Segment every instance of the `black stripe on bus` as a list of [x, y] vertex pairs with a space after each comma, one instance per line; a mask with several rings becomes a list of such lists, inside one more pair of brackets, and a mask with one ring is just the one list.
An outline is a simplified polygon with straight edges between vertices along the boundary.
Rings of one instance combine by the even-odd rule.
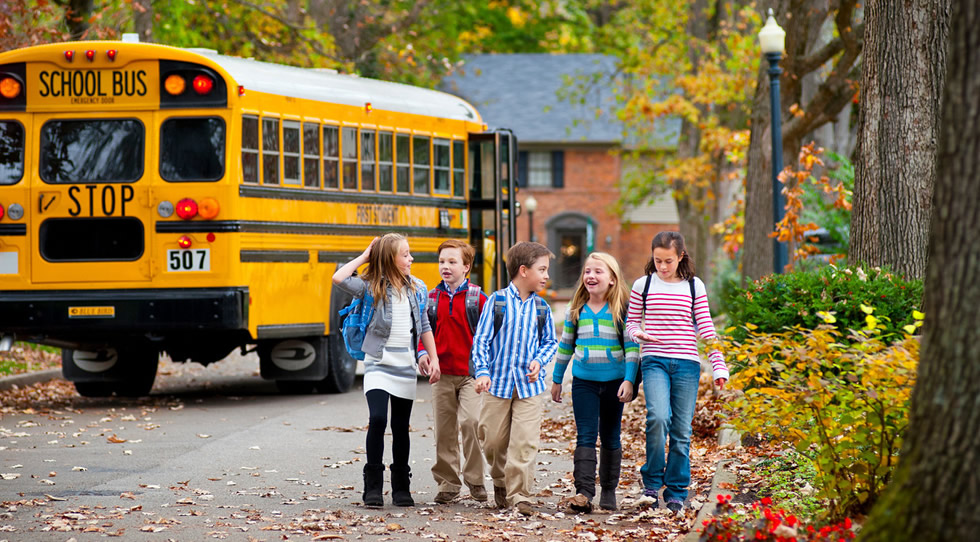
[[324, 336], [326, 327], [324, 323], [310, 323], [308, 324], [263, 325], [257, 326], [257, 339], [287, 338], [296, 337]]
[[0, 224], [0, 236], [24, 236], [27, 232], [27, 228], [26, 224]]
[[270, 262], [285, 263], [308, 263], [310, 258], [309, 251], [269, 250], [240, 250], [240, 262], [262, 262], [266, 263]]
[[439, 228], [384, 225], [364, 225], [313, 223], [300, 223], [269, 221], [193, 221], [191, 222], [156, 222], [156, 233], [191, 233], [224, 232], [269, 233], [315, 235], [372, 235], [379, 236], [391, 232], [401, 233], [407, 236], [418, 237], [457, 238], [468, 238], [468, 229], [443, 229]]
[[[318, 251], [317, 256], [318, 263], [346, 263], [358, 257], [363, 252], [323, 251]], [[434, 253], [414, 253], [413, 251], [412, 255], [415, 263], [438, 263], [438, 254]]]
[[350, 192], [336, 192], [307, 189], [287, 188], [276, 186], [264, 186], [240, 185], [239, 193], [243, 197], [250, 197], [272, 199], [279, 199], [349, 203], [389, 204], [394, 205], [467, 209], [467, 202], [461, 199], [435, 198], [428, 196], [409, 196], [403, 195]]

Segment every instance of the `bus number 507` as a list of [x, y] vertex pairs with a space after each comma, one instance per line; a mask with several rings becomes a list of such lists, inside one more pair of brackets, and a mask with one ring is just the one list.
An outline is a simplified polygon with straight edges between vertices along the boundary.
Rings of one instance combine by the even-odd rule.
[[167, 250], [167, 270], [172, 272], [195, 271], [210, 271], [210, 249], [185, 249], [183, 250]]

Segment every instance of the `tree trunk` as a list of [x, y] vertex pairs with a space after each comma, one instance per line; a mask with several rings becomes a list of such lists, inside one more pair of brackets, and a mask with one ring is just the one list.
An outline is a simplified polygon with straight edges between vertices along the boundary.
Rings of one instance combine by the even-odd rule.
[[938, 172], [934, 194], [925, 295], [926, 322], [917, 382], [912, 395], [911, 416], [895, 479], [874, 509], [860, 537], [864, 541], [914, 540], [918, 542], [964, 540], [974, 540], [980, 530], [980, 469], [976, 469], [980, 454], [980, 410], [975, 406], [980, 392], [980, 282], [980, 207], [976, 204], [980, 186], [980, 72], [976, 68], [976, 54], [980, 49], [980, 6], [973, 0], [956, 0], [951, 21], [949, 62], [943, 99]]
[[153, 28], [154, 16], [152, 4], [152, 0], [133, 0], [132, 4], [133, 10], [133, 18], [134, 30], [139, 36], [141, 42], [151, 42]]
[[866, 5], [866, 29], [853, 203], [849, 260], [876, 266], [886, 266], [908, 277], [923, 278], [926, 266], [932, 191], [935, 181], [941, 99], [946, 63], [946, 49], [949, 20], [949, 0], [915, 0], [907, 2], [873, 0]]

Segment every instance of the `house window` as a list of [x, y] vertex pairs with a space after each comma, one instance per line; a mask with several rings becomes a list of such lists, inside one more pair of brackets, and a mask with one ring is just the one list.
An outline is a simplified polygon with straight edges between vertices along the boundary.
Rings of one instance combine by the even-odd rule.
[[561, 188], [564, 184], [564, 151], [521, 151], [518, 156], [518, 186], [536, 188]]

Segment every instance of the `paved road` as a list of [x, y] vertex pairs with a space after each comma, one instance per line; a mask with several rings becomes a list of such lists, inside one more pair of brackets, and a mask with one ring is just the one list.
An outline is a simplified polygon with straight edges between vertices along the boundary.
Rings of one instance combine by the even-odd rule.
[[[413, 493], [420, 506], [405, 510], [388, 505], [381, 511], [370, 511], [359, 506], [367, 409], [357, 380], [356, 389], [344, 395], [278, 396], [273, 384], [259, 379], [257, 359], [237, 356], [210, 367], [165, 364], [150, 399], [73, 399], [49, 409], [15, 410], [0, 415], [0, 502], [0, 540], [83, 541], [121, 535], [126, 540], [325, 540], [335, 538], [377, 540], [480, 538], [499, 539], [509, 532], [523, 540], [549, 540], [583, 522], [557, 511], [559, 496], [569, 495], [571, 463], [568, 443], [561, 437], [542, 444], [537, 473], [542, 515], [527, 520], [490, 510], [467, 499], [445, 507], [431, 504], [435, 489], [429, 469], [434, 455], [429, 385], [422, 380], [412, 416]], [[568, 419], [571, 401], [558, 405], [548, 402], [546, 419]], [[592, 514], [587, 521], [600, 525], [616, 516]]]

